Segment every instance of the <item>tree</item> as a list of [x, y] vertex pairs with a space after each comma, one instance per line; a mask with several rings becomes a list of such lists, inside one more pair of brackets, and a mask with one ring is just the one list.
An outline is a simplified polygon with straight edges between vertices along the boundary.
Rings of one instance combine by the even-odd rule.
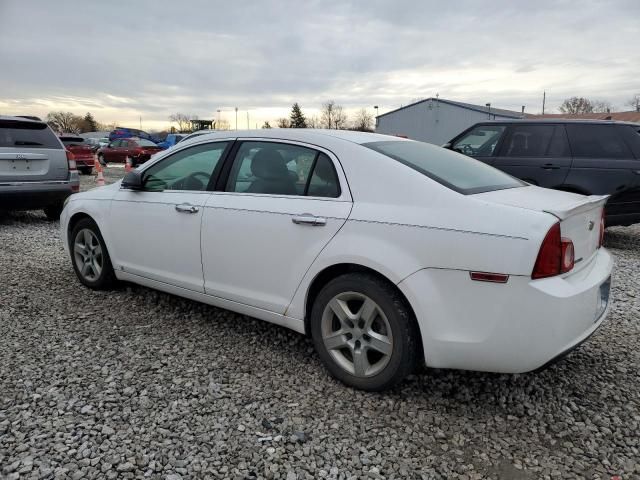
[[270, 129], [272, 128], [269, 122], [270, 121], [265, 121], [262, 127], [260, 128], [265, 129]]
[[55, 111], [47, 114], [46, 121], [53, 130], [59, 133], [80, 133], [82, 130], [83, 119], [80, 117], [70, 112]]
[[570, 99], [565, 99], [559, 108], [560, 112], [567, 114], [580, 114], [591, 113], [595, 110], [592, 103], [589, 99], [582, 97], [571, 97]]
[[98, 130], [98, 125], [96, 121], [90, 112], [89, 113], [88, 111], [83, 120], [83, 132], [94, 132]]
[[291, 128], [291, 123], [289, 119], [285, 118], [280, 118], [277, 120], [277, 124], [278, 128]]
[[321, 114], [321, 124], [323, 128], [332, 129], [339, 129], [344, 127], [347, 121], [347, 117], [343, 110], [343, 106], [337, 105], [332, 99], [322, 105]]
[[221, 119], [217, 121], [216, 125], [216, 129], [219, 130], [230, 130], [230, 126], [229, 122], [225, 119]]
[[373, 115], [364, 108], [362, 108], [356, 112], [352, 128], [355, 130], [367, 132], [372, 132], [374, 120], [373, 119]]
[[318, 129], [316, 128], [321, 128], [321, 123], [319, 118], [315, 115], [310, 117], [306, 118], [307, 128]]
[[189, 116], [181, 113], [176, 113], [169, 116], [170, 122], [174, 122], [178, 124], [178, 130], [181, 132], [187, 132], [191, 131], [191, 125]]
[[300, 108], [299, 104], [297, 102], [293, 104], [290, 116], [290, 128], [307, 128], [307, 124], [306, 119]]
[[628, 101], [626, 105], [631, 106], [635, 111], [640, 112], [640, 92], [639, 94], [635, 94], [633, 98]]
[[592, 108], [593, 106], [592, 111], [595, 113], [610, 113], [613, 108], [611, 103], [607, 101], [603, 100], [593, 100], [592, 102], [591, 100]]

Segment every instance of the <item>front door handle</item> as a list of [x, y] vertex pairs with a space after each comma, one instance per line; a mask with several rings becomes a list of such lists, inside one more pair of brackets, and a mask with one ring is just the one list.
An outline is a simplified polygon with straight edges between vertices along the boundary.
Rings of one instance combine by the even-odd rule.
[[175, 206], [175, 210], [181, 213], [191, 213], [191, 214], [199, 212], [199, 208], [193, 205], [186, 203], [184, 204], [180, 204]]
[[292, 217], [292, 222], [295, 224], [315, 226], [324, 226], [327, 222], [326, 218], [320, 217], [315, 216], [311, 214], [303, 214]]

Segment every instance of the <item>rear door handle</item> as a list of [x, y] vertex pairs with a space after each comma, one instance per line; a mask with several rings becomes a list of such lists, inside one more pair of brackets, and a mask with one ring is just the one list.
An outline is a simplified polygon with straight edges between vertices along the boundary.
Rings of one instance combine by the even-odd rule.
[[292, 221], [294, 224], [316, 226], [324, 226], [327, 222], [326, 218], [320, 217], [315, 216], [311, 214], [303, 214], [292, 217]]
[[191, 213], [191, 214], [199, 212], [199, 208], [193, 205], [186, 203], [184, 204], [180, 204], [175, 206], [175, 210], [181, 213]]
[[550, 163], [547, 163], [540, 167], [543, 169], [547, 170], [551, 170], [560, 169], [560, 167], [558, 166], [556, 166]]

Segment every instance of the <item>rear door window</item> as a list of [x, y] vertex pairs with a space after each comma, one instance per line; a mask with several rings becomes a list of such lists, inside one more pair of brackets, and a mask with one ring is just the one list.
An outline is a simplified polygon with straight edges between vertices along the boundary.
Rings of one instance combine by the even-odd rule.
[[452, 147], [453, 150], [466, 155], [477, 157], [490, 157], [495, 155], [498, 143], [506, 128], [504, 125], [495, 125], [479, 125], [475, 127], [455, 141]]
[[634, 157], [625, 143], [614, 125], [584, 124], [568, 124], [567, 131], [571, 146], [573, 157], [592, 158], [630, 159]]
[[62, 145], [54, 133], [45, 123], [37, 122], [31, 122], [7, 119], [8, 120], [0, 120], [0, 147], [4, 147], [17, 148], [22, 147], [35, 148], [62, 149]]
[[565, 132], [562, 126], [546, 125], [512, 125], [509, 129], [507, 137], [501, 148], [500, 156], [505, 157], [557, 157], [568, 156], [568, 145]]

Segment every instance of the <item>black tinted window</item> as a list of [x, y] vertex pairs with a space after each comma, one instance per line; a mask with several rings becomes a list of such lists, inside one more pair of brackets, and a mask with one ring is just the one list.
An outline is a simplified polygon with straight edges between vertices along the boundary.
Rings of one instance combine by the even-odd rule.
[[368, 143], [363, 145], [398, 161], [453, 190], [465, 194], [470, 194], [523, 186], [526, 184], [501, 171], [472, 158], [427, 143], [411, 141], [386, 141]]
[[60, 137], [60, 139], [66, 147], [67, 146], [77, 146], [85, 144], [85, 140], [83, 138], [79, 137]]
[[45, 123], [31, 122], [25, 122], [14, 120], [0, 120], [0, 147], [17, 147], [62, 149], [62, 147], [56, 136], [53, 132]]
[[614, 125], [607, 125], [569, 124], [567, 127], [572, 152], [575, 157], [602, 158], [616, 158], [620, 159], [633, 158], [632, 154], [622, 139], [618, 134]]
[[497, 145], [506, 127], [503, 125], [478, 125], [455, 141], [452, 147], [453, 150], [466, 155], [480, 157], [493, 156]]
[[636, 159], [640, 159], [640, 126], [621, 125], [618, 131], [622, 136], [625, 142], [631, 149]]
[[547, 125], [512, 125], [509, 130], [509, 134], [501, 149], [501, 156], [514, 157], [556, 157], [568, 155], [568, 146], [565, 133], [562, 126]]
[[307, 196], [324, 197], [338, 197], [340, 194], [339, 181], [333, 164], [329, 157], [323, 153], [320, 152], [313, 168], [313, 172], [309, 180], [307, 191]]

